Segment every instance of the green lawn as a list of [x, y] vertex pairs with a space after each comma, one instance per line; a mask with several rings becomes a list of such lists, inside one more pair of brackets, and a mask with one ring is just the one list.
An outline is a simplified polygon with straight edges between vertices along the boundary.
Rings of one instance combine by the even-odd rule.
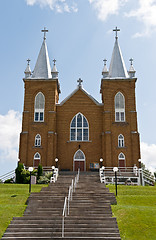
[[[117, 205], [112, 206], [113, 215], [117, 218], [118, 225], [120, 232], [122, 240], [156, 240], [156, 186], [152, 187], [148, 186], [143, 187], [141, 186], [123, 186], [119, 185], [118, 188]], [[110, 192], [115, 192], [115, 186], [109, 185]]]
[[[29, 185], [27, 184], [0, 184], [0, 240], [2, 236], [13, 217], [17, 217], [22, 216], [26, 207], [25, 203], [29, 195]], [[32, 185], [32, 192], [39, 192], [44, 185]]]

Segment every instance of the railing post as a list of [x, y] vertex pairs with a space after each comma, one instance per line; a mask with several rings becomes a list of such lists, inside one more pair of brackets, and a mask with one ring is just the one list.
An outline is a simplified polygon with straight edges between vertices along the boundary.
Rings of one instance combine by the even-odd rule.
[[64, 217], [63, 215], [62, 222], [62, 238], [64, 238]]

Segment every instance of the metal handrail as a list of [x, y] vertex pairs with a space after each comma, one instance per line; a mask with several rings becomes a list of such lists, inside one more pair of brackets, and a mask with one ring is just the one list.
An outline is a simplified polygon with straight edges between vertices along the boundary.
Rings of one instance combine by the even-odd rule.
[[[78, 170], [78, 173], [76, 177], [75, 178], [75, 182], [72, 178], [72, 182], [70, 186], [69, 185], [68, 197], [65, 197], [63, 212], [62, 217], [62, 238], [64, 238], [64, 226], [65, 218], [67, 215], [67, 211], [69, 216], [70, 202], [71, 200], [72, 202], [72, 198], [73, 190], [75, 193], [76, 184], [78, 183], [79, 179], [80, 170]], [[67, 202], [68, 200], [68, 204]]]
[[62, 217], [62, 239], [64, 236], [64, 219], [67, 215], [67, 197], [65, 197], [64, 205]]
[[0, 175], [0, 178], [3, 182], [8, 179], [13, 178], [15, 178], [15, 170], [13, 170], [9, 172], [5, 174], [4, 173], [1, 177]]

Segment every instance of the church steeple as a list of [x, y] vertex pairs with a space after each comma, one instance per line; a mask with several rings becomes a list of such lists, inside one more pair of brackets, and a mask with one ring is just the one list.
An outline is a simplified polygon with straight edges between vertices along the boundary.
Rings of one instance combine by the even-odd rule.
[[38, 57], [33, 73], [32, 78], [35, 79], [47, 79], [52, 78], [50, 63], [48, 53], [46, 41], [46, 32], [48, 32], [48, 31], [45, 27], [44, 30], [41, 31], [44, 32], [44, 37], [43, 41]]
[[112, 30], [116, 32], [115, 43], [113, 51], [110, 65], [109, 70], [109, 78], [129, 78], [124, 61], [121, 51], [118, 41], [118, 39], [117, 32], [120, 31], [116, 26], [116, 29]]
[[31, 77], [31, 71], [29, 62], [32, 60], [28, 59], [27, 60], [27, 66], [24, 72], [25, 74], [25, 78], [27, 78]]

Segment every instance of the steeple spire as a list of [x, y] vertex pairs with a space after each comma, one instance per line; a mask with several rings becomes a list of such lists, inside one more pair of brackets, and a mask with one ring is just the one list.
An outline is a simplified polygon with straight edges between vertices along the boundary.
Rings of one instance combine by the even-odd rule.
[[29, 64], [31, 60], [28, 58], [27, 61], [27, 66], [24, 73], [25, 73], [25, 78], [29, 78], [31, 75], [31, 73], [30, 64]]
[[135, 77], [135, 74], [136, 72], [133, 65], [133, 58], [129, 59], [129, 60], [131, 64], [130, 63], [130, 68], [128, 72], [128, 73], [130, 77], [131, 78]]
[[104, 61], [104, 66], [102, 72], [103, 78], [109, 77], [108, 76], [109, 73], [106, 65], [107, 59], [102, 60]]
[[115, 43], [113, 51], [110, 65], [109, 70], [109, 77], [112, 78], [127, 78], [129, 77], [127, 72], [126, 68], [121, 51], [120, 47], [118, 43], [118, 39], [117, 32], [121, 30], [116, 27], [113, 31], [116, 31]]
[[56, 66], [56, 59], [53, 60], [54, 64], [53, 66], [52, 73], [51, 71], [52, 77], [53, 79], [57, 79], [58, 77], [58, 72]]
[[51, 71], [50, 63], [48, 53], [46, 42], [45, 39], [46, 41], [46, 33], [49, 31], [45, 28], [43, 28], [45, 29], [40, 31], [44, 32], [44, 39], [40, 50], [36, 64], [34, 70], [32, 77], [32, 78], [37, 79], [47, 79], [52, 78]]

